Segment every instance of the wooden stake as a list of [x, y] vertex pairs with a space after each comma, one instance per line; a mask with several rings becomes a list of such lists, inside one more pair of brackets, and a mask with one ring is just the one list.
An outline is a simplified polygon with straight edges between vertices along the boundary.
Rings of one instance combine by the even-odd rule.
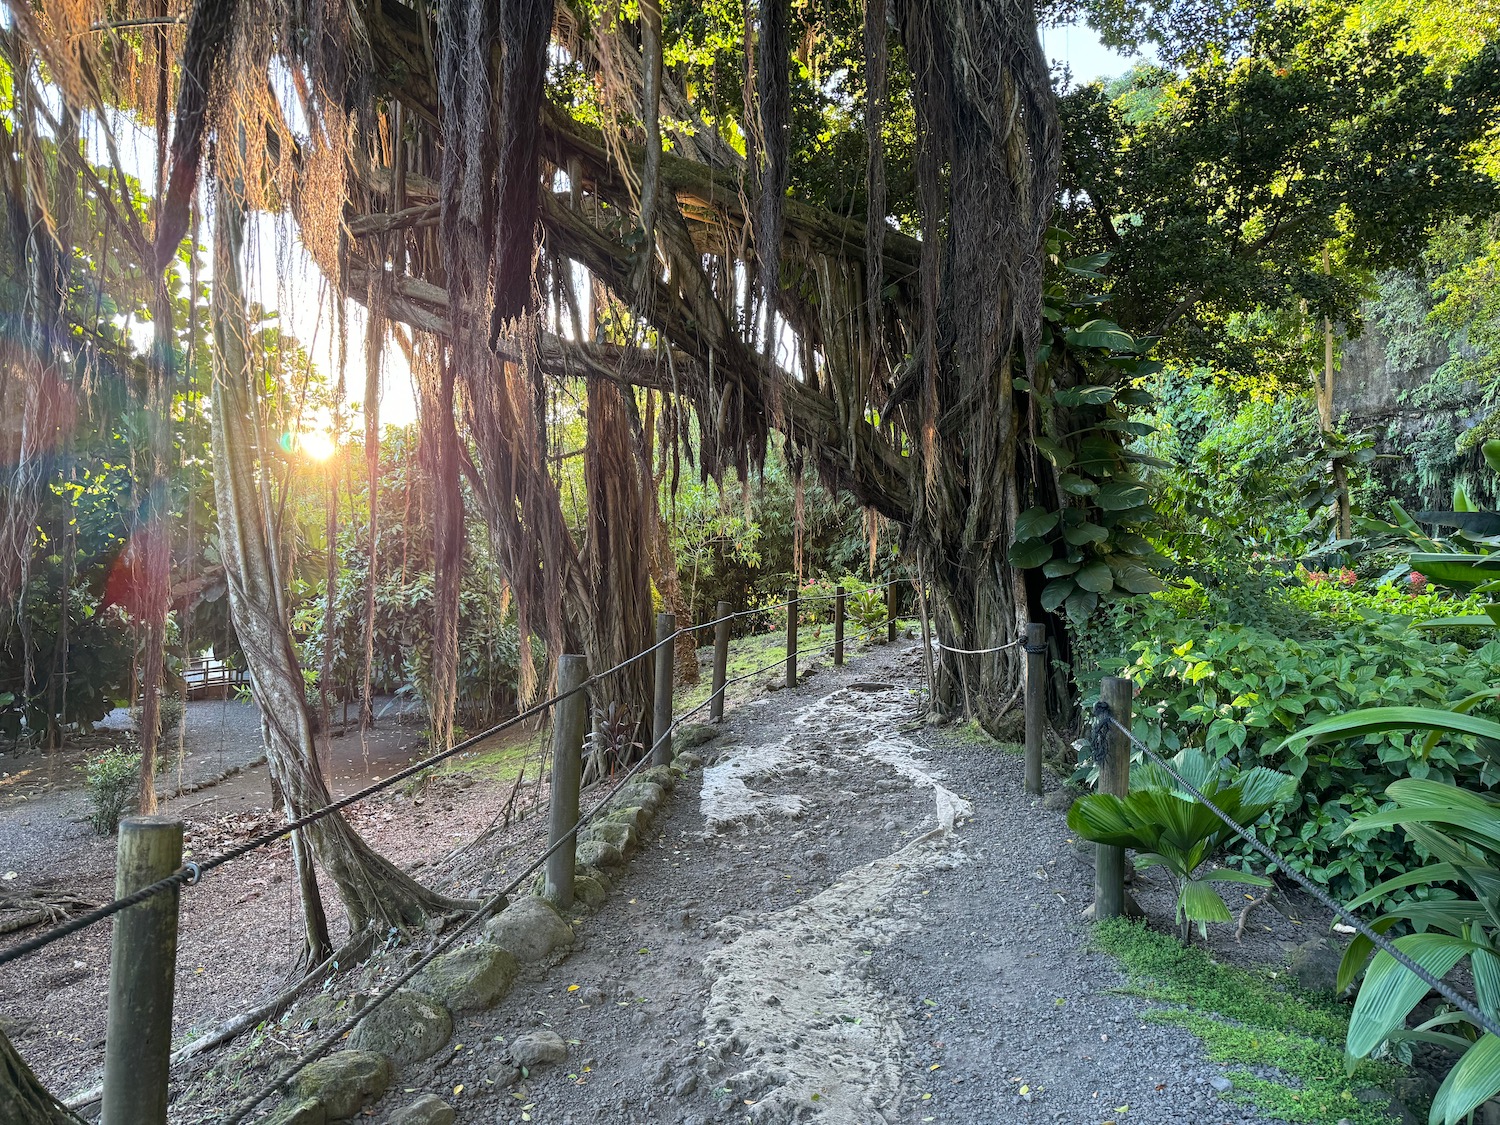
[[713, 666], [713, 694], [710, 710], [711, 722], [718, 723], [723, 722], [724, 704], [724, 694], [726, 681], [730, 623], [728, 617], [730, 611], [727, 602], [721, 601], [717, 603]]
[[[112, 939], [101, 1121], [109, 1125], [164, 1125], [167, 1120], [168, 1086], [180, 890], [175, 886], [117, 914]], [[116, 897], [125, 897], [179, 870], [182, 860], [183, 822], [161, 816], [133, 816], [120, 821], [118, 842]]]
[[1028, 624], [1026, 642], [1025, 717], [1025, 793], [1040, 796], [1042, 792], [1042, 754], [1043, 732], [1046, 720], [1047, 657], [1046, 648], [1046, 628], [1041, 623]]
[[835, 593], [833, 662], [835, 666], [843, 666], [845, 657], [845, 628], [846, 610], [845, 599], [846, 595], [843, 587], [839, 586]]
[[553, 761], [549, 815], [549, 847], [564, 841], [546, 860], [544, 896], [565, 910], [573, 904], [577, 835], [571, 835], [579, 816], [583, 740], [586, 726], [586, 693], [580, 688], [586, 677], [586, 661], [582, 655], [566, 654], [560, 657], [558, 669], [558, 690], [563, 696], [556, 705], [553, 733]]
[[[1126, 899], [1124, 887], [1125, 849], [1098, 843], [1096, 855], [1095, 922], [1126, 914]], [[1099, 763], [1098, 791], [1122, 798], [1128, 796], [1131, 746], [1125, 734], [1111, 723], [1099, 745], [1107, 747]], [[1101, 684], [1101, 697], [1113, 718], [1126, 730], [1130, 729], [1133, 687], [1129, 678], [1105, 677]]]
[[799, 601], [797, 587], [790, 587], [787, 592], [787, 616], [785, 686], [790, 689], [797, 687], [797, 674], [796, 670], [799, 615]]
[[657, 615], [657, 647], [655, 655], [655, 695], [653, 721], [654, 747], [652, 757], [653, 765], [670, 765], [673, 757], [672, 737], [670, 731], [672, 720], [674, 665], [674, 645], [668, 642], [676, 630], [675, 614], [663, 612]]
[[897, 605], [896, 584], [893, 580], [886, 588], [887, 628], [887, 643], [892, 643], [896, 640], [897, 632], [897, 624], [896, 615]]

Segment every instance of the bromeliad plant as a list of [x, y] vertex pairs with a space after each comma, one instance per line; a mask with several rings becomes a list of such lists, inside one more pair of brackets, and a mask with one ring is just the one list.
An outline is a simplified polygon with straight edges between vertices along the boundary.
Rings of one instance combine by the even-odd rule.
[[[1175, 879], [1178, 891], [1176, 920], [1185, 941], [1190, 937], [1190, 924], [1196, 924], [1202, 937], [1207, 938], [1207, 923], [1231, 921], [1229, 910], [1211, 882], [1233, 882], [1263, 887], [1272, 885], [1264, 877], [1233, 869], [1217, 869], [1200, 876], [1200, 868], [1219, 853], [1231, 836], [1231, 829], [1155, 763], [1145, 762], [1133, 768], [1130, 793], [1123, 799], [1110, 794], [1090, 794], [1078, 799], [1069, 811], [1068, 825], [1078, 836], [1095, 842], [1135, 850], [1137, 867], [1163, 865]], [[1173, 770], [1233, 819], [1251, 826], [1273, 807], [1291, 797], [1295, 784], [1293, 777], [1261, 766], [1237, 772], [1217, 762], [1199, 749], [1185, 748], [1170, 760]]]

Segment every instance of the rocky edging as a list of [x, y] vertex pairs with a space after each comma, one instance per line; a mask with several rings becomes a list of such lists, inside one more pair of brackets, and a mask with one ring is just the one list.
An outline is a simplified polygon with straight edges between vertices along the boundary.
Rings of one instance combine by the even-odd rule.
[[[455, 1015], [494, 1008], [510, 991], [525, 965], [544, 971], [567, 955], [574, 941], [574, 932], [554, 905], [541, 896], [540, 874], [532, 890], [485, 923], [480, 940], [444, 953], [364, 1018], [348, 1037], [348, 1047], [311, 1064], [292, 1080], [290, 1093], [260, 1125], [328, 1125], [350, 1119], [381, 1098], [394, 1083], [398, 1070], [435, 1056], [452, 1038]], [[599, 908], [613, 887], [608, 871], [618, 872], [643, 843], [643, 837], [678, 781], [702, 761], [687, 751], [719, 735], [718, 728], [695, 724], [682, 729], [674, 741], [677, 754], [674, 765], [645, 768], [615, 795], [613, 809], [593, 819], [578, 833], [574, 910]], [[508, 1064], [497, 1068], [494, 1081], [509, 1083], [534, 1067], [563, 1062], [567, 1056], [567, 1044], [552, 1031], [537, 1031], [517, 1036], [508, 1046]], [[388, 1115], [387, 1125], [452, 1125], [455, 1110], [438, 1095], [424, 1094]], [[313, 1003], [331, 1003], [322, 996]]]

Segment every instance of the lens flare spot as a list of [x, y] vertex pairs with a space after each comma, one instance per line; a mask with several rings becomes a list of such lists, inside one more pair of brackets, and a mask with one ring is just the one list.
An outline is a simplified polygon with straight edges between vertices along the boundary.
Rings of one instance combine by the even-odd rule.
[[327, 431], [318, 430], [300, 432], [296, 439], [296, 447], [299, 453], [315, 461], [326, 461], [337, 452], [337, 446], [332, 437]]

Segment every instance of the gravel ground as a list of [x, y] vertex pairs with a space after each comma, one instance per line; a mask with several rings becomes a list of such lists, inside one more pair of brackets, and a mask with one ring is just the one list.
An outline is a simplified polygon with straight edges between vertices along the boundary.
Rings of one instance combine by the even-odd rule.
[[[424, 1091], [441, 1095], [463, 1123], [728, 1123], [1065, 1122], [1217, 1125], [1261, 1118], [1218, 1097], [1226, 1080], [1186, 1030], [1140, 1020], [1143, 1001], [1119, 994], [1123, 979], [1111, 959], [1090, 950], [1082, 910], [1092, 898], [1091, 856], [1068, 836], [1060, 802], [1023, 796], [1021, 756], [956, 730], [919, 725], [920, 652], [907, 640], [738, 707], [702, 751], [706, 767], [683, 781], [600, 911], [572, 918], [578, 936], [570, 955], [550, 968], [530, 967], [496, 1010], [457, 1018], [452, 1047], [400, 1074], [392, 1091], [365, 1115], [380, 1122]], [[296, 949], [298, 914], [286, 847], [240, 862], [186, 896], [176, 1016], [181, 1033], [209, 1027], [278, 986]], [[444, 777], [418, 801], [394, 794], [358, 807], [355, 824], [385, 855], [460, 894], [483, 894], [544, 845], [544, 817], [494, 830], [505, 792]], [[69, 1092], [97, 1081], [108, 956], [108, 928], [97, 927], [0, 974], [0, 1016], [25, 1056], [55, 1088]], [[1286, 903], [1257, 910], [1241, 945], [1220, 929], [1215, 954], [1251, 963], [1283, 960], [1290, 947], [1324, 930]], [[258, 770], [189, 797], [201, 844], [210, 849], [251, 828]], [[229, 1097], [207, 1057], [174, 1078], [173, 1122], [216, 1122]], [[284, 1032], [268, 1029], [238, 1087], [253, 1088], [313, 1040], [294, 1014]], [[568, 1044], [568, 1062], [517, 1075], [507, 1059], [508, 1043], [539, 1028], [556, 1031]], [[365, 746], [334, 771], [341, 791], [398, 754]], [[1133, 892], [1153, 917], [1170, 916], [1171, 890], [1159, 879], [1137, 882]]]
[[[574, 920], [578, 938], [570, 955], [550, 970], [532, 969], [496, 1010], [458, 1019], [452, 1049], [403, 1072], [373, 1116], [380, 1121], [421, 1092], [437, 1093], [455, 1107], [459, 1123], [720, 1122], [1121, 1122], [1211, 1125], [1261, 1118], [1220, 1098], [1210, 1080], [1224, 1081], [1190, 1033], [1139, 1019], [1143, 1002], [1117, 993], [1123, 979], [1110, 958], [1091, 951], [1081, 911], [1091, 899], [1092, 869], [1070, 840], [1062, 814], [1021, 793], [1021, 756], [918, 725], [911, 685], [920, 680], [919, 652], [907, 641], [732, 712], [720, 736], [704, 747], [708, 768], [685, 781], [600, 911]], [[569, 1043], [569, 1060], [513, 1080], [505, 1043], [537, 1029], [553, 1029]], [[1267, 910], [1261, 947], [1237, 952], [1245, 957], [1278, 956], [1292, 925]], [[1165, 888], [1138, 887], [1150, 910]]]

